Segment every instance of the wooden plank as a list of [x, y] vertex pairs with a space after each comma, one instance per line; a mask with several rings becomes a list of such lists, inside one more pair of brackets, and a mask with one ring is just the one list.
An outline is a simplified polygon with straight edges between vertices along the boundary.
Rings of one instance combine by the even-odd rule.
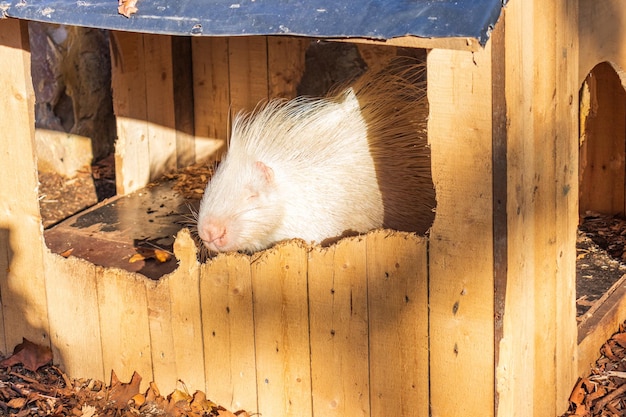
[[584, 119], [586, 124], [580, 126], [585, 138], [581, 146], [580, 174], [581, 178], [580, 199], [580, 211], [583, 215], [587, 210], [610, 214], [625, 214], [625, 154], [626, 132], [626, 92], [622, 86], [618, 75], [609, 63], [601, 63], [593, 69], [587, 83], [589, 90], [589, 100], [595, 105], [589, 108], [589, 112]]
[[[559, 5], [555, 3], [537, 1], [530, 3], [510, 2], [505, 13], [506, 29], [504, 49], [498, 56], [505, 60], [507, 113], [509, 117], [507, 147], [508, 187], [507, 216], [507, 276], [506, 302], [498, 368], [498, 416], [519, 415], [552, 416], [561, 414], [567, 407], [567, 392], [575, 381], [575, 357], [574, 264], [577, 217], [577, 151], [577, 108], [574, 98], [578, 93], [575, 73], [564, 76], [577, 63], [574, 48], [571, 31], [576, 18], [575, 2]], [[529, 27], [533, 27], [533, 37], [527, 37]]]
[[204, 360], [199, 283], [199, 265], [196, 259], [196, 248], [188, 230], [185, 229], [178, 233], [174, 246], [174, 251], [179, 264], [175, 271], [157, 281], [146, 280], [146, 290], [148, 305], [150, 337], [154, 377], [161, 392], [168, 393], [181, 386], [177, 383], [180, 379], [191, 394], [197, 390], [205, 390]]
[[278, 36], [271, 36], [267, 38], [267, 52], [269, 84], [268, 83], [269, 97], [274, 98], [285, 98], [290, 99], [296, 97], [297, 93], [297, 88], [305, 68], [305, 52], [311, 40], [307, 38], [302, 38]]
[[230, 101], [228, 57], [228, 38], [212, 37], [193, 37], [192, 39], [194, 114], [194, 127], [196, 138], [196, 160], [202, 160], [221, 148], [225, 148], [225, 144], [229, 130]]
[[323, 416], [370, 416], [370, 397], [366, 261], [366, 237], [356, 237], [349, 239], [344, 239], [329, 248], [314, 246], [309, 253], [308, 263], [311, 355], [311, 372], [313, 399], [313, 414]]
[[146, 86], [145, 88], [146, 94], [148, 125], [148, 147], [150, 155], [150, 177], [151, 181], [161, 176], [162, 174], [176, 170], [177, 166], [177, 153], [176, 146], [177, 142], [175, 115], [173, 68], [172, 57], [172, 37], [165, 35], [144, 34], [143, 37]]
[[44, 246], [38, 200], [38, 183], [34, 139], [34, 95], [30, 70], [30, 57], [27, 22], [8, 19], [0, 19], [0, 74], [2, 78], [4, 92], [0, 101], [0, 121], [3, 129], [0, 138], [0, 167], [7, 173], [0, 188], [0, 263], [5, 267], [0, 270], [0, 290], [3, 327], [0, 336], [0, 349], [6, 354], [25, 337], [33, 342], [45, 345], [50, 344], [43, 254]]
[[621, 79], [625, 80], [624, 73], [626, 69], [626, 44], [622, 41], [626, 36], [626, 4], [620, 0], [606, 0], [599, 2], [592, 0], [580, 0], [575, 4], [579, 7], [578, 32], [577, 39], [579, 43], [578, 78], [577, 84], [579, 88], [591, 70], [598, 64], [602, 62], [610, 62], [617, 67]]
[[172, 65], [174, 88], [174, 111], [176, 135], [176, 142], [177, 168], [182, 168], [190, 165], [196, 162], [196, 155], [194, 135], [194, 124], [193, 67], [191, 38], [180, 36], [171, 36]]
[[616, 288], [601, 304], [592, 317], [584, 322], [578, 330], [578, 360], [576, 372], [576, 376], [582, 377], [588, 375], [591, 369], [600, 355], [600, 348], [612, 335], [618, 331], [626, 316], [626, 284], [623, 276], [620, 283]]
[[[556, 322], [556, 253], [555, 249], [556, 235], [555, 187], [556, 173], [556, 140], [554, 103], [556, 83], [556, 3], [534, 2], [532, 20], [525, 21], [526, 25], [533, 23], [534, 34], [531, 42], [525, 42], [522, 48], [526, 48], [527, 58], [521, 64], [527, 71], [532, 70], [532, 75], [525, 79], [532, 82], [533, 89], [521, 93], [532, 95], [532, 112], [528, 112], [529, 122], [525, 127], [530, 130], [518, 133], [512, 128], [514, 141], [518, 140], [518, 154], [524, 161], [521, 167], [526, 175], [520, 180], [519, 173], [512, 169], [510, 181], [522, 185], [521, 205], [518, 199], [515, 203], [531, 220], [521, 226], [527, 230], [517, 230], [523, 236], [528, 229], [529, 241], [517, 242], [520, 246], [510, 246], [509, 250], [523, 252], [525, 257], [533, 257], [534, 270], [529, 268], [534, 284], [534, 312], [529, 305], [525, 314], [516, 317], [516, 321], [527, 319], [534, 320], [535, 326], [533, 341], [535, 357], [526, 366], [534, 366], [533, 416], [555, 416], [556, 412]], [[520, 65], [515, 57], [511, 65]], [[514, 87], [512, 94], [518, 94]]]
[[[512, 104], [507, 111], [513, 124], [509, 126], [507, 143], [508, 189], [507, 206], [508, 228], [507, 247], [508, 254], [506, 300], [503, 322], [503, 335], [500, 345], [497, 388], [499, 395], [498, 416], [523, 415], [533, 415], [536, 401], [534, 384], [537, 372], [536, 363], [537, 349], [536, 334], [539, 329], [536, 319], [536, 288], [535, 271], [539, 268], [536, 264], [535, 213], [532, 196], [536, 167], [533, 159], [536, 154], [532, 111], [534, 107], [533, 98], [534, 81], [532, 77], [533, 41], [522, 42], [523, 35], [534, 20], [533, 8], [526, 8], [517, 1], [511, 10], [505, 13], [506, 20], [505, 50], [501, 51], [500, 59], [505, 59], [506, 94], [507, 102]], [[549, 403], [553, 401], [554, 391], [547, 387], [546, 399]], [[549, 325], [546, 337], [550, 339], [553, 334], [553, 327]], [[539, 376], [537, 382], [539, 386], [544, 387]], [[548, 369], [540, 372], [552, 373]]]
[[[162, 393], [169, 393], [176, 389], [178, 377], [186, 383], [187, 375], [179, 374], [176, 361], [176, 353], [174, 345], [174, 329], [177, 324], [173, 322], [172, 317], [170, 294], [170, 281], [167, 277], [156, 281], [146, 281], [146, 299], [148, 315], [148, 323], [150, 342], [149, 346], [151, 350], [150, 354], [152, 358], [152, 371], [154, 379]], [[196, 372], [201, 374], [202, 359], [198, 358]]]
[[104, 374], [108, 377], [113, 369], [121, 382], [128, 382], [135, 371], [142, 376], [141, 390], [147, 389], [149, 382], [154, 380], [152, 366], [148, 301], [146, 290], [146, 277], [117, 269], [97, 267], [97, 286], [100, 323], [100, 331], [102, 338], [102, 355], [104, 366]]
[[[0, 226], [0, 292], [7, 281], [7, 276], [10, 269], [10, 265], [12, 261], [12, 251], [10, 247], [10, 234], [9, 229], [5, 223], [5, 219], [0, 218], [2, 222]], [[7, 356], [11, 351], [7, 346], [6, 339], [6, 335], [4, 327], [4, 313], [2, 308], [0, 308], [0, 354]], [[0, 293], [0, 300], [1, 296], [4, 292]], [[0, 31], [3, 29], [0, 25]], [[2, 301], [2, 305], [4, 305], [4, 301]]]
[[371, 402], [372, 416], [388, 415], [392, 409], [394, 414], [405, 416], [429, 416], [429, 345], [427, 240], [411, 234], [378, 231], [367, 235], [367, 259], [370, 365]]
[[48, 310], [51, 333], [51, 342], [54, 356], [65, 372], [69, 375], [76, 378], [83, 377], [96, 378], [102, 381], [109, 375], [104, 375], [102, 352], [101, 346], [103, 342], [100, 332], [100, 317], [98, 308], [97, 279], [96, 267], [92, 263], [73, 257], [66, 259], [56, 254], [48, 253], [44, 256], [46, 272], [46, 291], [48, 298]]
[[150, 159], [147, 100], [145, 63], [144, 58], [144, 36], [138, 33], [110, 31], [113, 103], [117, 124], [117, 139], [115, 149], [116, 183], [118, 195], [125, 195], [142, 187], [150, 181]]
[[576, 244], [578, 220], [578, 160], [579, 154], [578, 131], [579, 125], [577, 100], [579, 88], [578, 79], [579, 43], [577, 23], [579, 18], [578, 11], [578, 0], [568, 0], [556, 4], [557, 23], [556, 28], [556, 97], [560, 98], [556, 101], [556, 180], [555, 187], [556, 205], [555, 209], [556, 217], [556, 274], [555, 279], [556, 313], [555, 317], [556, 329], [556, 415], [563, 413], [569, 405], [569, 396], [577, 378], [577, 357], [576, 294]]
[[233, 37], [229, 39], [229, 77], [231, 114], [235, 116], [240, 110], [252, 111], [259, 102], [268, 98], [268, 76], [267, 37], [261, 36], [254, 37]]
[[[494, 411], [494, 303], [492, 211], [492, 156], [491, 46], [488, 42], [484, 50], [474, 53], [440, 50], [430, 50], [427, 61], [429, 114], [428, 133], [431, 150], [433, 181], [437, 191], [437, 211], [430, 235], [429, 253], [430, 335], [430, 379], [431, 411], [433, 415], [471, 415], [492, 416]], [[454, 381], [454, 391], [448, 387]]]
[[377, 40], [361, 38], [357, 38], [325, 39], [329, 40], [365, 44], [405, 47], [429, 49], [441, 49], [467, 51], [471, 51], [475, 52], [480, 50], [481, 46], [477, 39], [473, 38], [462, 38], [458, 37], [444, 38], [422, 38], [414, 36], [403, 36], [386, 40]]
[[178, 378], [183, 378], [190, 391], [206, 389], [205, 373], [199, 371], [203, 368], [203, 359], [204, 353], [202, 321], [201, 312], [202, 308], [199, 282], [200, 266], [197, 260], [195, 243], [187, 229], [183, 229], [177, 235], [174, 245], [174, 254], [179, 261], [179, 265], [175, 272], [168, 277], [169, 283], [173, 333], [175, 361], [178, 372]]
[[252, 261], [252, 280], [257, 371], [258, 411], [261, 415], [306, 417], [312, 415], [311, 384], [307, 287], [307, 250], [301, 242], [295, 241], [280, 245], [263, 253]]
[[220, 404], [232, 410], [244, 409], [253, 412], [257, 410], [257, 378], [255, 360], [255, 341], [250, 260], [246, 255], [220, 255], [200, 267], [200, 288], [202, 311], [202, 324], [204, 339], [204, 356], [206, 377], [206, 392], [208, 397]]

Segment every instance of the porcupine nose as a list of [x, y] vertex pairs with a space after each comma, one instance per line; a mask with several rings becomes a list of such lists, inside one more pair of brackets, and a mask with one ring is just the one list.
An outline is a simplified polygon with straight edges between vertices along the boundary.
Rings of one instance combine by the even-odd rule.
[[226, 227], [222, 224], [210, 221], [206, 222], [200, 227], [198, 232], [200, 237], [209, 249], [218, 251], [227, 244], [228, 240], [226, 234]]

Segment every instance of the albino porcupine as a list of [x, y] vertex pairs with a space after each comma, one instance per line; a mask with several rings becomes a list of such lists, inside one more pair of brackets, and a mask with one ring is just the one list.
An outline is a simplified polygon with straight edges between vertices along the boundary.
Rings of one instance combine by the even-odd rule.
[[427, 144], [426, 125], [428, 110], [424, 78], [424, 65], [408, 59], [395, 59], [383, 70], [373, 74], [367, 72], [350, 86], [323, 98], [298, 97], [292, 100], [272, 100], [250, 113], [237, 115], [234, 120], [228, 152], [207, 186], [198, 213], [198, 234], [209, 250], [218, 252], [240, 250], [251, 252], [266, 248], [278, 241], [291, 238], [301, 238], [309, 242], [321, 242], [349, 233], [360, 233], [381, 227], [424, 234], [434, 219], [435, 193], [431, 177], [430, 153]]

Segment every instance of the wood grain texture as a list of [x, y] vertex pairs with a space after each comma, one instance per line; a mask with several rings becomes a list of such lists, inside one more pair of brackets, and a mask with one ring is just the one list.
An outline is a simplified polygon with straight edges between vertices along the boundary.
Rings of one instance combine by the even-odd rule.
[[386, 415], [392, 410], [399, 415], [429, 417], [429, 368], [437, 368], [437, 363], [429, 364], [428, 278], [427, 251], [426, 239], [419, 238], [414, 235], [389, 232], [383, 230], [367, 234], [367, 263], [369, 330], [371, 400], [371, 416]]
[[253, 315], [253, 297], [250, 259], [246, 256], [232, 254], [215, 258], [200, 267], [200, 286], [206, 386], [206, 391], [213, 400], [235, 410], [242, 409], [257, 411], [257, 375], [255, 357], [255, 319]]
[[271, 36], [267, 38], [268, 83], [269, 98], [282, 98], [291, 99], [296, 97], [298, 91], [296, 91], [305, 68], [305, 51], [312, 40], [304, 38], [277, 36]]
[[55, 362], [60, 364], [63, 370], [69, 375], [76, 376], [88, 376], [103, 381], [110, 375], [105, 375], [101, 347], [102, 339], [100, 331], [100, 320], [96, 280], [98, 276], [95, 264], [73, 257], [67, 259], [55, 254], [47, 253], [44, 257], [46, 272], [46, 291], [48, 299], [48, 310], [51, 332], [51, 342]]
[[197, 160], [204, 159], [219, 149], [225, 149], [225, 144], [228, 137], [230, 121], [230, 104], [228, 50], [228, 38], [212, 37], [193, 37], [191, 41], [193, 61], [194, 126], [196, 146], [195, 151]]
[[102, 338], [101, 345], [104, 368], [104, 374], [108, 377], [113, 370], [121, 382], [129, 382], [134, 371], [142, 376], [141, 390], [147, 389], [149, 382], [154, 380], [150, 334], [150, 321], [148, 307], [148, 295], [146, 289], [147, 278], [142, 276], [117, 269], [97, 267], [97, 287], [100, 322], [100, 331]]
[[[507, 206], [508, 222], [508, 274], [503, 338], [500, 342], [500, 353], [498, 369], [498, 416], [553, 416], [562, 414], [567, 408], [567, 391], [574, 383], [576, 366], [574, 292], [575, 238], [577, 222], [577, 116], [576, 55], [571, 31], [576, 27], [575, 3], [559, 4], [536, 1], [531, 3], [511, 2], [505, 13], [506, 31], [503, 57], [506, 67], [506, 92], [509, 120], [507, 136], [508, 196]], [[534, 28], [532, 37], [523, 37], [530, 25]]]
[[118, 139], [115, 148], [116, 186], [118, 195], [128, 194], [146, 185], [150, 180], [150, 154], [149, 143], [148, 110], [146, 86], [146, 70], [144, 56], [144, 35], [135, 33], [112, 31], [110, 36], [111, 42], [112, 85], [114, 110], [116, 117]]
[[580, 87], [591, 70], [598, 64], [602, 62], [611, 62], [617, 69], [623, 84], [626, 84], [624, 74], [626, 70], [626, 43], [622, 42], [626, 35], [626, 6], [621, 0], [608, 0], [600, 2], [589, 0], [580, 0], [569, 7], [577, 6], [579, 15], [578, 22], [578, 32], [577, 39], [579, 43], [579, 52], [577, 86]]
[[312, 416], [311, 391], [311, 380], [307, 286], [307, 260], [306, 249], [302, 243], [296, 241], [279, 245], [255, 258], [251, 266], [254, 309], [255, 341], [257, 370], [258, 412], [264, 415], [304, 417]]
[[235, 37], [229, 38], [229, 46], [228, 53], [229, 63], [230, 109], [233, 116], [242, 110], [251, 112], [260, 101], [267, 100], [269, 96], [268, 75], [267, 37], [259, 36], [257, 37]]
[[309, 254], [308, 270], [309, 286], [312, 393], [313, 409], [314, 415], [342, 417], [348, 415], [355, 416], [370, 416], [370, 401], [368, 327], [366, 240], [365, 236], [343, 240], [328, 248], [314, 247]]
[[[431, 412], [433, 416], [466, 415], [493, 416], [494, 392], [494, 302], [492, 208], [492, 161], [491, 50], [489, 42], [485, 49], [475, 53], [458, 51], [430, 50], [427, 63], [429, 107], [428, 135], [431, 148], [433, 182], [437, 191], [437, 210], [429, 242], [430, 377]], [[454, 381], [455, 390], [449, 389], [449, 381]]]
[[25, 337], [36, 343], [50, 346], [44, 263], [43, 257], [45, 249], [42, 232], [42, 224], [38, 201], [38, 184], [34, 137], [34, 96], [30, 68], [30, 55], [27, 22], [3, 18], [0, 22], [0, 72], [3, 82], [3, 94], [0, 103], [0, 120], [2, 127], [0, 138], [0, 165], [7, 174], [0, 188], [0, 265], [5, 266], [0, 271], [1, 317], [3, 321], [3, 331], [0, 337], [0, 350], [7, 354]]
[[143, 36], [145, 71], [145, 86], [148, 128], [148, 147], [150, 163], [150, 181], [154, 180], [165, 173], [174, 171], [177, 167], [177, 139], [175, 113], [172, 37], [164, 35], [145, 34]]

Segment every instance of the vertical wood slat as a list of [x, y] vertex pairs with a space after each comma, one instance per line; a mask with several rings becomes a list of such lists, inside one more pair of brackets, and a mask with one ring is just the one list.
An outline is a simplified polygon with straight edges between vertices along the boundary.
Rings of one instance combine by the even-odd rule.
[[194, 85], [193, 72], [193, 60], [191, 39], [183, 36], [171, 36], [172, 63], [172, 74], [174, 89], [174, 110], [176, 137], [176, 154], [177, 158], [176, 165], [177, 168], [183, 168], [196, 162], [196, 155], [194, 135], [194, 104], [193, 89]]
[[0, 72], [3, 82], [3, 94], [0, 103], [0, 120], [2, 127], [0, 138], [0, 165], [7, 174], [0, 189], [0, 272], [1, 316], [4, 328], [0, 336], [0, 349], [6, 354], [25, 337], [36, 343], [49, 345], [49, 325], [47, 311], [44, 260], [45, 246], [43, 240], [38, 199], [38, 183], [34, 141], [34, 96], [30, 68], [30, 52], [27, 22], [10, 19], [0, 19]]
[[166, 172], [170, 172], [176, 170], [177, 157], [176, 153], [177, 135], [175, 129], [175, 119], [172, 41], [172, 36], [163, 35], [145, 34], [143, 38], [146, 85], [146, 94], [148, 125], [148, 146], [150, 162], [150, 181], [154, 180]]
[[578, 157], [579, 153], [578, 130], [578, 79], [579, 43], [577, 22], [579, 23], [578, 0], [568, 0], [557, 4], [556, 66], [557, 82], [556, 91], [557, 101], [555, 110], [557, 115], [556, 128], [557, 135], [555, 192], [556, 198], [556, 278], [556, 314], [554, 320], [556, 324], [556, 416], [567, 410], [570, 393], [578, 375], [576, 304], [576, 244], [578, 220]]
[[98, 307], [97, 280], [96, 266], [89, 262], [76, 258], [66, 259], [58, 255], [47, 252], [44, 257], [46, 272], [46, 290], [48, 298], [48, 313], [50, 322], [52, 350], [55, 360], [67, 374], [78, 377], [86, 376], [104, 381], [104, 371], [101, 345], [102, 339], [100, 331], [100, 317]]
[[273, 36], [267, 38], [268, 83], [269, 98], [284, 98], [288, 99], [295, 98], [297, 94], [297, 88], [305, 68], [305, 52], [311, 40], [304, 38]]
[[[527, 42], [527, 59], [521, 64], [533, 72], [532, 106], [533, 110], [528, 132], [520, 132], [519, 139], [524, 141], [523, 157], [527, 165], [523, 167], [526, 174], [523, 183], [525, 204], [528, 208], [527, 214], [531, 220], [526, 224], [526, 228], [531, 230], [530, 242], [534, 249], [534, 253], [529, 253], [528, 248], [512, 247], [513, 250], [525, 251], [534, 261], [534, 271], [530, 270], [535, 287], [534, 311], [528, 310], [535, 323], [535, 330], [532, 341], [535, 353], [534, 361], [526, 364], [534, 367], [534, 403], [532, 412], [534, 416], [556, 416], [556, 362], [554, 356], [556, 352], [556, 272], [556, 214], [555, 207], [556, 191], [554, 186], [556, 173], [556, 115], [554, 111], [556, 82], [556, 56], [557, 52], [555, 24], [556, 20], [556, 3], [535, 1], [533, 5], [523, 5], [534, 10], [532, 22], [534, 30], [532, 41]], [[520, 181], [519, 176], [513, 181]]]
[[307, 286], [307, 258], [306, 249], [300, 242], [289, 242], [265, 252], [251, 263], [254, 312], [256, 362], [259, 411], [262, 415], [312, 417], [311, 400], [311, 386]]
[[[532, 227], [525, 222], [532, 217], [530, 204], [525, 203], [528, 186], [526, 177], [533, 171], [528, 168], [529, 174], [523, 174], [528, 163], [525, 159], [531, 152], [524, 153], [526, 138], [523, 132], [532, 130], [532, 123], [527, 119], [533, 102], [529, 94], [533, 89], [532, 80], [523, 77], [524, 72], [518, 63], [510, 63], [516, 56], [522, 61], [528, 58], [529, 51], [523, 49], [522, 41], [524, 37], [525, 30], [532, 15], [532, 8], [525, 9], [520, 2], [511, 2], [515, 9], [509, 8], [504, 14], [506, 27], [505, 40], [506, 49], [498, 59], [505, 59], [506, 95], [507, 103], [514, 103], [514, 108], [507, 111], [510, 119], [511, 112], [523, 113], [524, 117], [517, 117], [514, 125], [507, 128], [507, 181], [509, 185], [507, 200], [507, 275], [506, 302], [503, 317], [503, 336], [499, 342], [498, 375], [497, 388], [499, 396], [497, 414], [500, 417], [532, 415], [533, 400], [534, 362], [535, 351], [534, 345], [535, 322], [532, 316], [535, 310], [534, 303], [534, 260], [526, 254], [528, 246], [533, 239]], [[513, 90], [517, 94], [512, 102], [510, 95]]]
[[115, 148], [116, 176], [117, 193], [121, 195], [127, 194], [140, 188], [150, 181], [150, 158], [148, 121], [148, 111], [146, 85], [146, 71], [144, 57], [144, 35], [133, 33], [112, 31], [110, 35], [111, 43], [112, 84], [114, 111], [116, 116], [118, 137]]
[[[492, 139], [490, 46], [489, 42], [484, 49], [475, 53], [458, 51], [430, 50], [427, 63], [429, 109], [428, 135], [431, 148], [433, 182], [437, 189], [437, 214], [431, 231], [429, 248], [430, 364], [430, 396], [433, 415], [493, 415], [494, 391], [493, 253], [492, 212]], [[454, 390], [448, 389], [451, 381], [456, 385]]]
[[[169, 393], [176, 389], [178, 374], [174, 341], [174, 328], [180, 324], [172, 321], [172, 303], [170, 299], [170, 285], [172, 281], [167, 277], [154, 282], [146, 282], [146, 304], [149, 334], [152, 372], [155, 381], [158, 381], [159, 390], [164, 393]], [[186, 380], [187, 376], [180, 374], [181, 379]], [[198, 365], [202, 364], [201, 358], [199, 358]]]
[[[570, 31], [575, 30], [576, 14], [575, 3], [559, 4], [536, 1], [531, 3], [511, 2], [505, 13], [506, 21], [505, 50], [502, 55], [506, 61], [506, 94], [509, 114], [507, 157], [509, 191], [507, 204], [508, 222], [508, 275], [503, 335], [498, 368], [499, 416], [527, 415], [544, 416], [560, 415], [567, 407], [567, 392], [575, 380], [576, 328], [574, 305], [574, 254], [577, 217], [577, 158], [576, 111], [577, 80], [575, 41]], [[534, 37], [524, 37], [530, 24], [533, 28]]]
[[218, 403], [233, 410], [244, 409], [253, 412], [257, 410], [257, 376], [255, 366], [255, 335], [253, 311], [253, 298], [249, 258], [242, 255], [222, 255], [211, 260], [200, 267], [200, 290], [201, 296], [204, 354], [207, 396]]
[[172, 320], [174, 356], [177, 370], [177, 379], [183, 379], [190, 391], [203, 390], [207, 387], [204, 373], [197, 371], [203, 368], [204, 350], [203, 341], [202, 318], [201, 314], [202, 308], [199, 281], [200, 266], [197, 261], [195, 243], [187, 230], [183, 229], [177, 235], [174, 245], [174, 252], [179, 262], [179, 266], [172, 274], [167, 277], [169, 284]]
[[173, 248], [180, 265], [174, 272], [156, 281], [146, 280], [146, 288], [150, 329], [150, 338], [152, 353], [152, 366], [155, 380], [159, 382], [159, 389], [164, 393], [168, 393], [179, 387], [177, 381], [182, 380], [190, 393], [206, 389], [204, 367], [204, 352], [199, 284], [199, 266], [197, 262], [195, 244], [187, 230], [183, 229], [178, 234]]
[[196, 159], [200, 161], [219, 149], [225, 147], [225, 142], [228, 137], [229, 127], [230, 102], [228, 60], [228, 38], [215, 37], [193, 37], [192, 40], [194, 115], [194, 124], [196, 147]]
[[427, 258], [426, 239], [410, 235], [389, 235], [389, 231], [379, 231], [367, 234], [367, 270], [368, 292], [371, 404], [371, 416], [389, 415], [390, 411], [401, 416], [429, 417], [429, 340]]
[[267, 37], [261, 36], [254, 37], [233, 37], [229, 39], [229, 48], [228, 52], [229, 62], [229, 80], [231, 115], [236, 115], [240, 110], [252, 111], [259, 102], [268, 98], [268, 80]]
[[147, 278], [120, 270], [98, 267], [96, 280], [97, 284], [98, 302], [100, 321], [100, 333], [102, 337], [102, 355], [104, 366], [104, 374], [108, 377], [113, 369], [121, 382], [129, 382], [135, 370], [142, 377], [141, 390], [147, 389], [149, 382], [154, 380], [152, 365], [150, 331], [150, 324], [148, 312], [148, 298], [145, 281]]
[[366, 237], [343, 240], [328, 248], [314, 247], [309, 254], [308, 271], [309, 283], [311, 365], [313, 413], [317, 416], [370, 416], [369, 356], [368, 335], [368, 319], [366, 267]]

